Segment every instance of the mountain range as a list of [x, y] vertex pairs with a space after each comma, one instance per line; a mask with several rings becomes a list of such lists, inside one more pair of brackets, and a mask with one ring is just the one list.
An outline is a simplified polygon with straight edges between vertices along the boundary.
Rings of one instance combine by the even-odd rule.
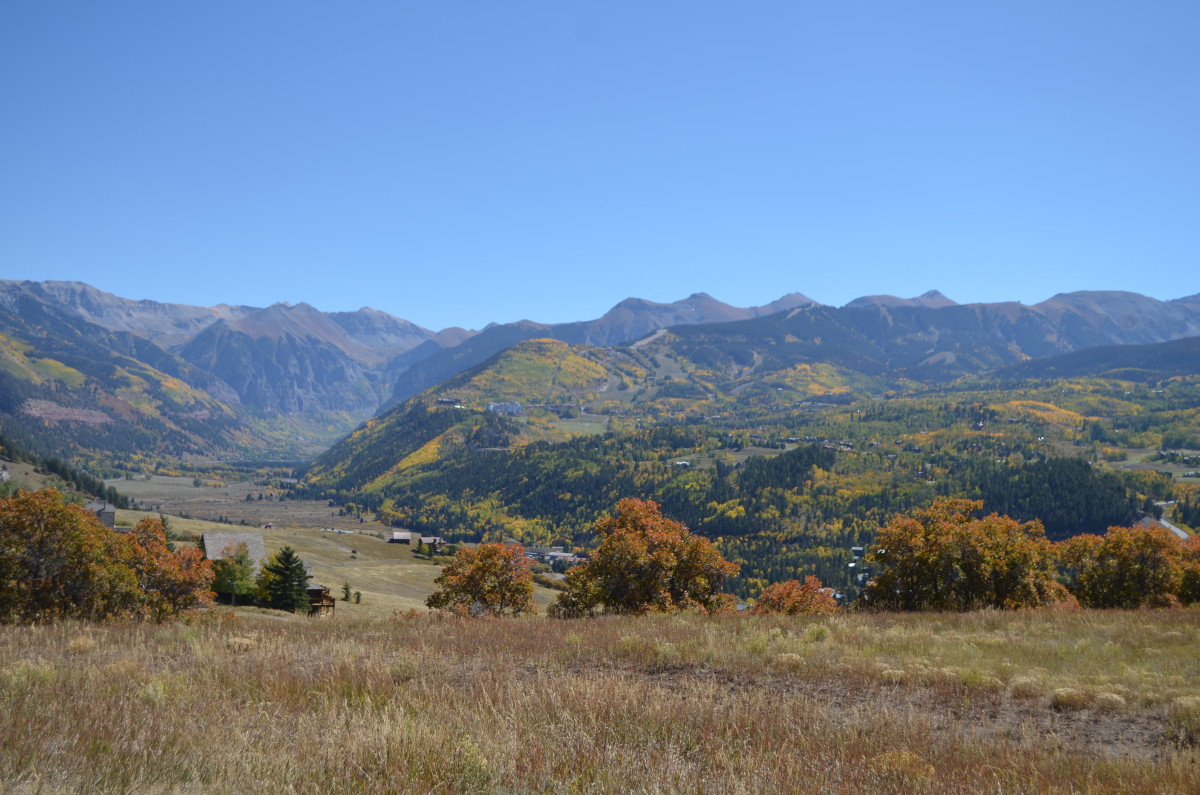
[[544, 338], [595, 349], [622, 346], [671, 328], [676, 352], [691, 361], [751, 380], [801, 363], [830, 365], [865, 377], [942, 381], [975, 372], [1099, 346], [1150, 344], [1200, 335], [1200, 294], [1166, 302], [1127, 292], [1062, 293], [1031, 307], [1014, 302], [959, 305], [935, 290], [911, 299], [875, 295], [832, 308], [795, 292], [760, 307], [736, 308], [700, 292], [669, 304], [629, 297], [595, 320], [556, 324], [529, 321], [490, 325], [477, 332], [456, 327], [434, 331], [368, 307], [354, 312], [322, 312], [307, 304], [278, 303], [264, 308], [224, 304], [208, 307], [121, 298], [80, 282], [0, 281], [0, 423], [15, 438], [92, 451], [117, 448], [151, 455], [226, 454], [234, 450], [271, 450], [304, 456], [323, 448], [371, 416], [482, 364], [522, 341]]

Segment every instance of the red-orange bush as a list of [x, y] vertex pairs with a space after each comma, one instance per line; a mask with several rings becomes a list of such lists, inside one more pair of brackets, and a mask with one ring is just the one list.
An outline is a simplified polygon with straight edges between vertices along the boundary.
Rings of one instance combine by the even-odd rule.
[[832, 589], [824, 587], [817, 577], [808, 574], [803, 584], [795, 579], [770, 585], [762, 591], [753, 609], [755, 614], [781, 614], [785, 615], [808, 614], [825, 615], [835, 613], [839, 608]]
[[23, 491], [0, 501], [0, 621], [29, 622], [71, 618], [99, 620], [135, 610], [141, 594], [133, 571], [121, 562], [117, 554], [117, 536], [81, 506], [67, 504], [56, 490], [42, 490], [34, 492]]
[[154, 621], [163, 621], [189, 608], [212, 605], [213, 595], [210, 587], [214, 579], [213, 566], [196, 547], [186, 547], [173, 551], [169, 548], [161, 519], [145, 517], [129, 533], [118, 537], [119, 558], [134, 571], [142, 593], [142, 608]]
[[195, 547], [172, 552], [167, 546], [161, 523], [156, 519], [143, 520], [130, 534], [115, 534], [84, 508], [66, 503], [56, 490], [22, 491], [0, 502], [0, 622], [28, 622], [72, 618], [95, 620], [122, 617], [165, 619], [187, 608], [211, 601], [212, 568]]

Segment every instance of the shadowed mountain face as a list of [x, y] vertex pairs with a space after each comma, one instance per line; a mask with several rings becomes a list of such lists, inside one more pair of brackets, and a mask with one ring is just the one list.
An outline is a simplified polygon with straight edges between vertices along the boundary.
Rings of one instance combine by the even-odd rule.
[[1121, 380], [1150, 382], [1173, 377], [1200, 374], [1200, 336], [1141, 345], [1099, 346], [1053, 357], [1032, 360], [1000, 369], [992, 374], [997, 380], [1034, 378], [1041, 379], [1071, 378], [1085, 376], [1116, 378]]
[[1063, 337], [1073, 339], [1072, 349], [1111, 344], [1143, 344], [1200, 335], [1200, 303], [1194, 297], [1164, 302], [1134, 293], [1115, 291], [1091, 291], [1059, 294], [1032, 307], [1060, 326]]
[[230, 386], [238, 395], [242, 405], [260, 412], [277, 412], [291, 414], [327, 411], [345, 411], [359, 414], [370, 413], [378, 403], [365, 367], [329, 341], [287, 333], [253, 335], [232, 327], [223, 320], [206, 329], [178, 350], [181, 357], [215, 375]]
[[218, 376], [236, 391], [243, 405], [260, 412], [300, 413], [343, 412], [365, 417], [375, 410], [386, 393], [378, 379], [390, 360], [408, 350], [433, 341], [434, 333], [376, 310], [366, 309], [351, 313], [323, 313], [304, 303], [296, 305], [278, 304], [229, 320], [218, 320], [176, 349], [180, 356]]

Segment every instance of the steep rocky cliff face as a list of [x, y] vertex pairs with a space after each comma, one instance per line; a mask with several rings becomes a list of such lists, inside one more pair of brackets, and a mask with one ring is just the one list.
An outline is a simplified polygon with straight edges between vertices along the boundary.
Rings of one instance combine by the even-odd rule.
[[254, 336], [222, 320], [208, 327], [177, 350], [181, 357], [216, 376], [233, 389], [243, 406], [262, 413], [298, 414], [325, 411], [342, 411], [368, 415], [378, 405], [370, 370], [330, 342], [310, 336], [302, 338], [290, 333]]

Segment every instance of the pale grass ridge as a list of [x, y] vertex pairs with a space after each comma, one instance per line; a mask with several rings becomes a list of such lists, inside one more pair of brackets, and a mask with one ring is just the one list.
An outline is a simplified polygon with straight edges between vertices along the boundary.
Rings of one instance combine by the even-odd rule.
[[[278, 620], [248, 611], [241, 620], [155, 627], [146, 625], [5, 627], [0, 630], [0, 788], [7, 792], [785, 792], [1192, 792], [1200, 790], [1196, 738], [1200, 730], [1200, 611], [980, 613], [961, 615], [844, 615], [819, 619], [674, 616], [561, 622], [540, 620], [469, 621], [435, 616], [370, 622]], [[1080, 694], [1070, 705], [1056, 703], [1064, 688]]]

